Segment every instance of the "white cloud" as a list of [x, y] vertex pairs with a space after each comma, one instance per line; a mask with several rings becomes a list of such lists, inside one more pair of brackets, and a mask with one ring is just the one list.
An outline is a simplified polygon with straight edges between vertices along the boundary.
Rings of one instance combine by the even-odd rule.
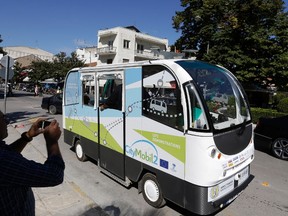
[[83, 39], [74, 39], [74, 44], [78, 47], [89, 47], [94, 46], [92, 44], [88, 42]]

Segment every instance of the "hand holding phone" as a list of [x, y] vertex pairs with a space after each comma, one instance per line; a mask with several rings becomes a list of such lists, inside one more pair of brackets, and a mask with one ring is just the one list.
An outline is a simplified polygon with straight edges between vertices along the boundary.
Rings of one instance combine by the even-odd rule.
[[39, 123], [38, 127], [43, 129], [50, 125], [51, 121], [46, 120], [39, 122]]

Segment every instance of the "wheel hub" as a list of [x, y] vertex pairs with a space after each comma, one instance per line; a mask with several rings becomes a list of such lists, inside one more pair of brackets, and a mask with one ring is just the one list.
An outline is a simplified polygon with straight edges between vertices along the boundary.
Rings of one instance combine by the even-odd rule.
[[79, 158], [81, 158], [83, 154], [83, 151], [80, 145], [77, 145], [76, 148], [76, 153]]
[[288, 159], [288, 140], [284, 139], [281, 139], [277, 140], [274, 144], [274, 152], [278, 157], [283, 159], [286, 160]]
[[151, 181], [152, 180], [147, 180], [145, 183], [144, 187], [145, 193], [146, 194], [148, 199], [153, 202], [156, 202], [159, 198], [159, 190], [155, 182]]

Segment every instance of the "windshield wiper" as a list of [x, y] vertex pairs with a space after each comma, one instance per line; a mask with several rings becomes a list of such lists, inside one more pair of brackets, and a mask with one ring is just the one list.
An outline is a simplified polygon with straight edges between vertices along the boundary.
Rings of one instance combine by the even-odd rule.
[[246, 128], [246, 123], [247, 119], [245, 117], [244, 120], [238, 132], [237, 133], [239, 136], [243, 134]]

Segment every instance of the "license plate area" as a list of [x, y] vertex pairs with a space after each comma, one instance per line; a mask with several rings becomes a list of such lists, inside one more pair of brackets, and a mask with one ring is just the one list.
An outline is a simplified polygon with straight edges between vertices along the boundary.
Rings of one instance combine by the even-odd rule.
[[221, 183], [215, 186], [211, 187], [208, 188], [208, 202], [216, 201], [217, 200], [233, 191], [234, 189], [242, 184], [248, 179], [249, 175], [249, 165], [242, 170], [229, 178]]
[[236, 185], [238, 186], [240, 185], [248, 179], [249, 175], [249, 167], [247, 166], [246, 168], [241, 171], [237, 174], [235, 176], [235, 180], [236, 180], [238, 184]]

